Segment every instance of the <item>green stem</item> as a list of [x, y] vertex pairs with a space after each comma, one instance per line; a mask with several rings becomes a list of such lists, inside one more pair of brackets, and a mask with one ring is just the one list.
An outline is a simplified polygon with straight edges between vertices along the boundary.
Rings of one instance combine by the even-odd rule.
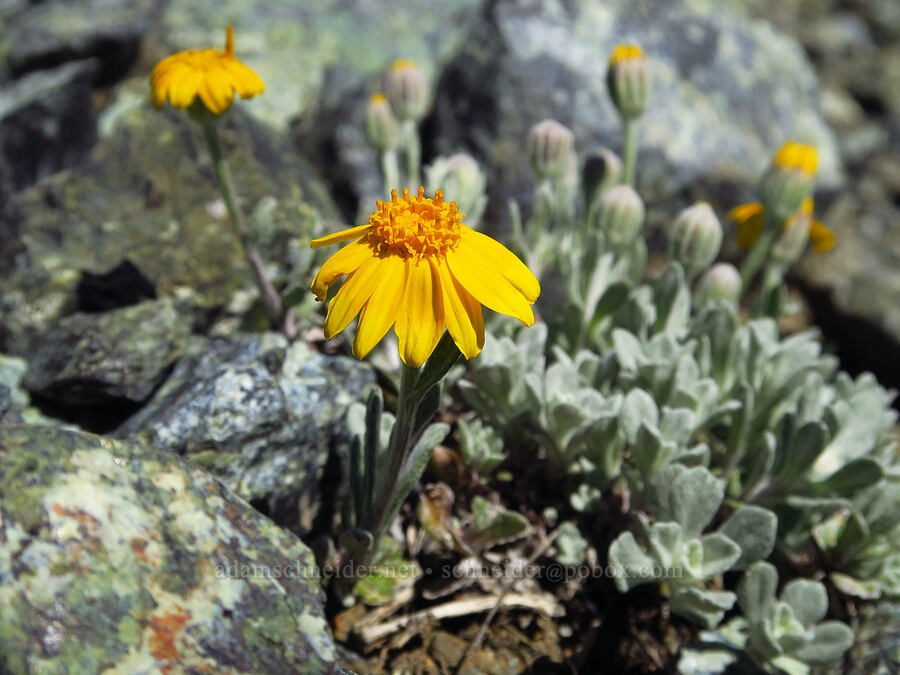
[[285, 314], [280, 297], [265, 274], [264, 266], [257, 249], [249, 236], [241, 213], [236, 202], [236, 193], [228, 164], [224, 154], [215, 119], [200, 122], [209, 149], [217, 179], [228, 211], [230, 224], [235, 235], [241, 244], [244, 255], [254, 280], [260, 291], [272, 325], [280, 329], [289, 340], [295, 336], [296, 329], [290, 313]]
[[782, 284], [784, 276], [784, 266], [779, 264], [771, 263], [764, 268], [762, 289], [756, 303], [754, 315], [759, 316], [768, 316], [776, 319], [781, 315], [782, 295]]
[[381, 157], [382, 170], [384, 183], [384, 194], [386, 197], [390, 195], [392, 189], [399, 189], [401, 186], [399, 165], [397, 151], [393, 149], [389, 149], [382, 152]]
[[747, 256], [741, 268], [741, 279], [744, 292], [748, 292], [751, 283], [759, 269], [768, 258], [778, 233], [777, 225], [767, 218], [761, 234]]
[[624, 132], [623, 165], [623, 183], [633, 187], [635, 180], [636, 165], [638, 144], [637, 129], [637, 119], [628, 118], [623, 120]]
[[377, 478], [379, 485], [372, 507], [370, 526], [366, 528], [374, 536], [374, 542], [378, 541], [389, 524], [391, 514], [387, 513], [392, 502], [403, 463], [411, 448], [414, 422], [420, 396], [417, 389], [419, 370], [403, 364], [401, 368], [396, 419], [391, 435], [384, 464], [384, 473]]
[[416, 126], [415, 120], [407, 120], [404, 124], [404, 129], [403, 133], [406, 164], [406, 174], [407, 184], [411, 192], [415, 191], [420, 184], [421, 146]]

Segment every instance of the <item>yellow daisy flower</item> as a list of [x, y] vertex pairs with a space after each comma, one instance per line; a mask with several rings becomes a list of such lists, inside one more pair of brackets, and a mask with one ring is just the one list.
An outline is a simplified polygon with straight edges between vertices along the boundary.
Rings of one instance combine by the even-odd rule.
[[[763, 205], [758, 201], [737, 206], [728, 213], [728, 218], [737, 224], [737, 240], [740, 247], [745, 250], [751, 249], [754, 245], [762, 232], [765, 222], [765, 214]], [[809, 238], [816, 253], [823, 253], [829, 251], [835, 244], [836, 239], [833, 231], [816, 219], [812, 218], [814, 203], [812, 198], [806, 198], [802, 204], [799, 215], [809, 218]], [[783, 228], [791, 227], [797, 221], [797, 214], [781, 223]]]
[[224, 113], [231, 106], [235, 93], [245, 100], [262, 93], [265, 87], [263, 82], [257, 74], [234, 56], [234, 39], [232, 26], [226, 28], [226, 41], [223, 50], [213, 48], [200, 50], [193, 49], [179, 52], [163, 59], [154, 68], [150, 77], [152, 103], [160, 109], [167, 100], [176, 108], [186, 108], [192, 105], [198, 96], [204, 105], [213, 113], [217, 115]]
[[325, 321], [325, 335], [329, 339], [343, 330], [359, 314], [359, 321], [352, 349], [356, 358], [364, 358], [393, 325], [399, 341], [399, 354], [406, 365], [419, 368], [432, 354], [445, 328], [466, 359], [476, 356], [484, 345], [484, 327], [481, 305], [518, 319], [527, 327], [534, 323], [533, 305], [540, 293], [539, 281], [517, 257], [498, 242], [466, 226], [455, 202], [445, 202], [439, 189], [433, 199], [424, 196], [424, 187], [413, 198], [405, 188], [401, 199], [394, 189], [390, 202], [377, 201], [377, 208], [367, 223], [310, 242], [314, 248], [356, 239], [330, 257], [321, 268], [310, 286], [319, 301], [325, 300], [330, 286], [342, 276], [348, 276], [330, 304]]

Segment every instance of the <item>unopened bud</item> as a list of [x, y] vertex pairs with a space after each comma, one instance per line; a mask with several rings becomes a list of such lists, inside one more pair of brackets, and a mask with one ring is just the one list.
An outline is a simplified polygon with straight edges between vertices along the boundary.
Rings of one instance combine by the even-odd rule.
[[723, 300], [733, 304], [737, 303], [740, 297], [742, 289], [742, 282], [739, 271], [732, 265], [728, 263], [717, 263], [707, 270], [698, 283], [694, 293], [695, 304], [700, 307], [714, 301]]
[[574, 135], [568, 128], [555, 120], [547, 119], [536, 124], [530, 129], [527, 141], [527, 150], [533, 171], [540, 180], [553, 180], [562, 177], [570, 167], [574, 148]]
[[384, 94], [376, 93], [370, 97], [366, 110], [366, 131], [370, 143], [376, 150], [383, 151], [392, 149], [397, 146], [400, 136], [399, 125]]
[[414, 61], [407, 59], [401, 59], [393, 62], [387, 74], [385, 83], [387, 95], [395, 114], [400, 121], [413, 120], [417, 121], [424, 117], [429, 105], [429, 97], [428, 84], [424, 73]]
[[439, 157], [426, 170], [426, 181], [429, 192], [434, 193], [439, 187], [443, 191], [445, 200], [457, 202], [459, 210], [467, 214], [466, 222], [471, 227], [478, 221], [486, 203], [486, 179], [477, 161], [467, 153], [458, 153], [448, 157]]
[[586, 203], [591, 204], [594, 198], [619, 183], [622, 173], [622, 160], [612, 151], [605, 148], [597, 148], [588, 153], [585, 159], [582, 172], [582, 183], [585, 193]]
[[718, 254], [722, 243], [723, 233], [721, 225], [710, 205], [705, 202], [699, 202], [681, 212], [673, 224], [670, 235], [670, 257], [683, 265], [688, 276], [692, 276], [710, 265]]
[[761, 179], [759, 190], [761, 201], [767, 214], [771, 214], [779, 222], [791, 217], [801, 206], [804, 200], [809, 196], [818, 165], [818, 156], [814, 146], [787, 141], [776, 154], [771, 165]]
[[774, 243], [771, 250], [770, 257], [773, 262], [783, 265], [791, 265], [799, 259], [805, 250], [809, 240], [810, 227], [813, 216], [813, 201], [810, 197], [803, 201], [799, 210], [792, 216], [785, 221], [781, 227], [781, 231]]
[[630, 246], [641, 233], [645, 216], [645, 207], [640, 197], [634, 189], [627, 185], [618, 185], [601, 194], [595, 201], [592, 211], [592, 227], [597, 229], [603, 233], [607, 245], [612, 249], [621, 250]]
[[647, 57], [638, 45], [618, 45], [611, 54], [607, 75], [607, 84], [610, 96], [613, 102], [623, 119], [633, 119], [641, 116], [645, 110], [649, 96], [650, 86], [650, 77]]

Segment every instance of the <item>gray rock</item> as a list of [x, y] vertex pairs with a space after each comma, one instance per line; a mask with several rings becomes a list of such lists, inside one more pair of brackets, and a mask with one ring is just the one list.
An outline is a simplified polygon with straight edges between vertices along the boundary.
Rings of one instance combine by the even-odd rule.
[[[316, 2], [297, 2], [293, 0], [271, 0], [267, 2], [222, 3], [216, 0], [170, 0], [162, 20], [168, 50], [222, 45], [224, 26], [234, 24], [237, 56], [258, 72], [266, 84], [266, 93], [253, 105], [253, 114], [282, 130], [297, 117], [304, 128], [319, 111], [327, 111], [351, 89], [368, 77], [382, 72], [394, 58], [413, 58], [432, 71], [436, 61], [452, 53], [465, 33], [466, 24], [483, 0], [444, 0], [438, 3], [427, 0], [323, 0]], [[161, 49], [156, 56], [163, 57], [167, 52]]]
[[606, 91], [605, 78], [609, 54], [617, 43], [638, 43], [651, 58], [653, 83], [648, 110], [641, 120], [638, 186], [656, 222], [673, 217], [676, 209], [699, 198], [712, 202], [719, 210], [732, 206], [737, 193], [749, 192], [782, 141], [792, 138], [815, 143], [820, 153], [820, 185], [834, 187], [842, 177], [833, 137], [817, 111], [816, 78], [798, 43], [767, 25], [712, 2], [624, 0], [578, 2], [524, 0], [516, 3], [491, 2], [465, 42], [464, 48], [442, 75], [435, 107], [437, 147], [443, 153], [465, 148], [487, 162], [492, 203], [487, 221], [505, 221], [508, 198], [529, 202], [533, 185], [523, 143], [530, 125], [550, 116], [571, 127], [582, 153], [597, 145], [621, 149], [621, 125]]
[[319, 486], [330, 450], [345, 454], [349, 441], [343, 422], [346, 407], [359, 398], [367, 384], [375, 381], [372, 370], [350, 358], [321, 355], [300, 342], [289, 346], [280, 335], [271, 333], [210, 340], [201, 352], [183, 359], [151, 401], [115, 433], [119, 437], [138, 436], [153, 445], [181, 453], [220, 478], [232, 491], [256, 505], [280, 523], [308, 531], [319, 506]]
[[22, 381], [27, 371], [27, 363], [22, 359], [0, 354], [0, 425], [4, 424], [23, 423], [49, 425], [60, 425], [59, 421], [46, 417], [37, 409], [31, 406], [30, 396], [22, 386]]
[[[62, 317], [79, 309], [76, 291], [83, 272], [107, 273], [127, 258], [154, 287], [158, 297], [177, 297], [192, 308], [197, 326], [206, 329], [239, 294], [257, 297], [237, 239], [232, 234], [200, 129], [183, 111], [156, 110], [149, 104], [147, 80], [143, 77], [121, 85], [114, 101], [99, 120], [101, 138], [86, 161], [76, 170], [61, 172], [14, 196], [0, 211], [0, 350], [16, 355], [27, 355], [40, 335]], [[279, 285], [295, 268], [295, 255], [308, 251], [307, 241], [326, 218], [334, 218], [335, 207], [311, 166], [302, 159], [285, 137], [247, 118], [240, 109], [254, 103], [240, 101], [221, 121], [223, 140], [237, 187], [239, 201], [251, 224], [270, 275]], [[264, 313], [246, 312], [248, 330], [267, 324]]]
[[323, 615], [324, 596], [316, 576], [314, 556], [301, 541], [262, 516], [209, 475], [171, 453], [101, 437], [37, 426], [12, 425], [0, 427], [0, 510], [4, 514], [0, 552], [0, 671], [11, 673], [41, 672], [68, 673], [208, 672], [235, 673], [335, 673], [336, 651]]
[[29, 369], [24, 382], [27, 389], [47, 399], [70, 406], [88, 406], [122, 399], [136, 403], [146, 400], [163, 380], [167, 371], [181, 354], [190, 332], [190, 319], [180, 315], [171, 297], [101, 313], [76, 313], [62, 319], [47, 332], [36, 346], [29, 360]]
[[9, 41], [6, 57], [12, 75], [18, 76], [25, 72], [57, 66], [69, 61], [95, 57], [99, 61], [96, 76], [99, 82], [106, 83], [123, 78], [136, 60], [141, 40], [162, 5], [154, 0], [82, 0], [75, 2], [64, 0], [47, 0], [40, 3], [34, 3], [25, 11], [19, 10], [5, 26]]
[[97, 137], [97, 116], [92, 98], [91, 85], [95, 70], [95, 63], [91, 61], [77, 61], [46, 71], [37, 72], [21, 78], [0, 90], [0, 193], [23, 188], [50, 174], [79, 163], [87, 156]]

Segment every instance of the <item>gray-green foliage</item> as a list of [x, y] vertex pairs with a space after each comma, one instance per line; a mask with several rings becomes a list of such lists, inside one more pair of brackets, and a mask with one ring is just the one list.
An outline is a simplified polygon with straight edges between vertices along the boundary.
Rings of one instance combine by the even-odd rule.
[[823, 584], [814, 580], [794, 579], [785, 584], [777, 597], [778, 574], [774, 566], [766, 562], [758, 562], [748, 569], [737, 589], [737, 599], [742, 615], [730, 621], [716, 633], [703, 633], [700, 638], [712, 649], [685, 648], [678, 668], [685, 673], [710, 672], [711, 667], [720, 671], [737, 660], [734, 648], [741, 649], [759, 666], [769, 672], [806, 673], [809, 665], [834, 662], [854, 643], [853, 631], [844, 623], [837, 621], [823, 621], [828, 609], [828, 596]]
[[724, 495], [724, 486], [703, 466], [689, 468], [673, 462], [660, 471], [650, 486], [651, 501], [649, 511], [655, 522], [642, 513], [637, 516], [637, 537], [631, 532], [625, 532], [612, 543], [609, 552], [609, 562], [616, 571], [616, 586], [623, 592], [643, 583], [664, 581], [673, 611], [710, 627], [717, 625], [736, 600], [733, 593], [708, 589], [704, 583], [731, 569], [735, 569], [764, 558], [771, 552], [775, 540], [776, 520], [772, 512], [753, 506], [742, 506], [715, 532], [702, 533], [719, 511]]
[[[778, 550], [779, 559], [808, 564], [811, 550], [818, 570], [827, 565], [830, 581], [843, 593], [870, 598], [900, 594], [900, 463], [897, 458], [892, 397], [868, 374], [854, 379], [839, 370], [837, 360], [824, 352], [814, 329], [783, 337], [774, 318], [758, 316], [742, 321], [734, 304], [724, 300], [694, 303], [690, 284], [679, 262], [669, 262], [659, 273], [638, 284], [617, 253], [596, 257], [594, 267], [570, 265], [570, 249], [560, 246], [557, 261], [573, 306], [584, 309], [584, 279], [594, 275], [603, 290], [588, 293], [595, 298], [610, 295], [587, 323], [558, 315], [549, 332], [539, 325], [495, 340], [488, 335], [483, 357], [472, 362], [461, 388], [468, 402], [508, 438], [526, 435], [542, 447], [551, 466], [582, 480], [568, 501], [579, 511], [603, 509], [602, 493], [623, 481], [632, 509], [632, 527], [613, 542], [608, 553], [610, 564], [622, 572], [615, 581], [622, 592], [642, 583], [660, 582], [674, 612], [713, 629], [729, 611], [743, 612], [748, 626], [753, 623], [732, 592], [722, 588], [722, 573], [743, 571]], [[822, 634], [804, 623], [797, 582], [779, 600], [778, 631], [787, 631], [784, 646], [763, 658], [758, 636], [745, 644], [756, 660], [792, 658], [797, 664], [839, 656], [848, 646], [848, 628], [827, 622]], [[840, 648], [820, 649], [821, 636], [840, 640]]]

